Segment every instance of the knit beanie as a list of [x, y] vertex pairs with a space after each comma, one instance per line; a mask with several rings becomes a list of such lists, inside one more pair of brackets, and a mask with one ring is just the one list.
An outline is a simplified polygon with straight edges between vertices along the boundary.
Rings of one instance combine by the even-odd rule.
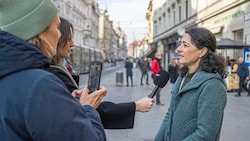
[[53, 2], [50, 0], [0, 0], [0, 29], [6, 31], [19, 37], [25, 40], [31, 39], [32, 38], [36, 36], [45, 30], [50, 24], [55, 17], [57, 13], [57, 9]]

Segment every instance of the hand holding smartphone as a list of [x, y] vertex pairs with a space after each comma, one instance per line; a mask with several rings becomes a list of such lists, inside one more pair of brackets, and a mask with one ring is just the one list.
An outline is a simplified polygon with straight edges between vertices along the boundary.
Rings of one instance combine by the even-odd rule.
[[88, 81], [88, 84], [89, 94], [99, 89], [100, 85], [100, 82], [102, 70], [102, 62], [98, 61], [94, 61], [90, 62], [90, 67], [89, 67], [90, 69]]

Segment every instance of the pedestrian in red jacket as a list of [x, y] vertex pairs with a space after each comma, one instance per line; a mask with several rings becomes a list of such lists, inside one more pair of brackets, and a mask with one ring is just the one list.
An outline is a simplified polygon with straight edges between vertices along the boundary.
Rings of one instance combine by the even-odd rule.
[[[154, 80], [155, 75], [162, 69], [161, 62], [162, 58], [162, 54], [161, 53], [157, 53], [156, 52], [155, 57], [152, 61], [151, 66], [152, 76]], [[160, 102], [160, 90], [156, 95], [156, 105], [162, 106], [165, 105]]]

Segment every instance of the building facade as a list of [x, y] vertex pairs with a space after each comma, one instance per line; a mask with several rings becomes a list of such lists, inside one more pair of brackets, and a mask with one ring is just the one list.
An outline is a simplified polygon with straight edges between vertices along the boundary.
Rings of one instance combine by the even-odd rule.
[[[203, 27], [207, 28], [213, 32], [216, 36], [217, 40], [224, 38], [228, 38], [250, 44], [250, 0], [185, 0], [167, 0], [159, 7], [154, 9], [151, 14], [152, 16], [152, 21], [150, 21], [152, 25], [152, 35], [153, 39], [150, 45], [155, 47], [158, 52], [163, 52], [165, 57], [164, 58], [164, 65], [166, 69], [168, 65], [169, 60], [176, 57], [176, 49], [178, 44], [186, 30], [193, 27]], [[238, 49], [234, 50], [218, 50], [218, 52], [225, 56], [231, 56], [235, 58], [242, 55], [242, 50]], [[154, 7], [153, 2], [151, 2], [152, 6], [150, 7]]]
[[123, 30], [122, 31], [121, 27], [117, 27], [115, 30], [116, 34], [117, 34], [119, 39], [118, 40], [118, 44], [117, 49], [118, 47], [117, 52], [117, 59], [120, 60], [124, 60], [127, 56], [127, 37]]
[[75, 46], [73, 50], [70, 58], [69, 58], [77, 74], [88, 72], [89, 68], [89, 63], [92, 61], [97, 61], [109, 60], [113, 60], [117, 58], [118, 52], [119, 38], [115, 31], [111, 20], [109, 20], [107, 13], [103, 13], [98, 6], [97, 0], [53, 0], [57, 6], [59, 10], [59, 15], [67, 20], [73, 24], [74, 30], [74, 34], [73, 39]]

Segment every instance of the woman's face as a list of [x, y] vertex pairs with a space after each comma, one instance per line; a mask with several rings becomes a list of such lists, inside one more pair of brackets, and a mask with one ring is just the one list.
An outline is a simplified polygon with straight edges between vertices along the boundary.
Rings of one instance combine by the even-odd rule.
[[60, 24], [60, 19], [58, 15], [53, 19], [53, 20], [49, 26], [48, 26], [46, 30], [39, 35], [39, 38], [45, 41], [49, 46], [53, 47], [55, 54], [56, 52], [57, 44], [60, 37], [61, 37], [61, 33], [58, 28]]
[[202, 51], [197, 48], [194, 44], [192, 44], [190, 35], [189, 34], [185, 34], [182, 39], [181, 43], [177, 49], [177, 50], [179, 54], [179, 62], [180, 64], [188, 66], [189, 70], [194, 70], [195, 72], [199, 65], [200, 59], [203, 55], [201, 55], [201, 53]]
[[[65, 58], [68, 58], [70, 56], [71, 52], [74, 47], [74, 43], [72, 39], [72, 37], [65, 43], [67, 44], [62, 44], [63, 47], [59, 47], [58, 49], [58, 53], [61, 54], [59, 55]], [[73, 31], [71, 28], [70, 32], [72, 33], [68, 33], [72, 36], [73, 36]]]

